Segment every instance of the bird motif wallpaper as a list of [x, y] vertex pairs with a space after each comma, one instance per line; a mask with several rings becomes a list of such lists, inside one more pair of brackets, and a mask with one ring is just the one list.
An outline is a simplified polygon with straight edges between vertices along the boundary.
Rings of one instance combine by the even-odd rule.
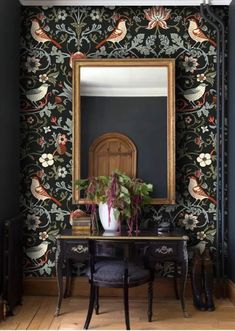
[[[21, 163], [21, 209], [25, 216], [24, 232], [25, 242], [25, 253], [24, 266], [26, 276], [55, 276], [55, 265], [56, 237], [64, 228], [69, 227], [69, 218], [79, 207], [72, 204], [72, 156], [72, 58], [130, 58], [174, 58], [176, 62], [176, 175], [177, 201], [176, 205], [146, 206], [142, 217], [142, 227], [148, 228], [168, 219], [176, 227], [182, 227], [190, 238], [189, 245], [191, 249], [198, 247], [203, 251], [207, 245], [215, 254], [216, 216], [216, 81], [216, 32], [203, 20], [197, 7], [22, 7], [21, 60], [21, 132], [22, 136]], [[172, 266], [167, 265], [157, 267], [159, 273], [165, 276], [172, 274]], [[227, 19], [227, 8], [216, 8], [221, 18]]]

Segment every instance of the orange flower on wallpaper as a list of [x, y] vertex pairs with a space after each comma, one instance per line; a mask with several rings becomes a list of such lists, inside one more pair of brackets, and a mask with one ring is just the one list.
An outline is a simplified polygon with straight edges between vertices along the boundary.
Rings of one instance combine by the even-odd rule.
[[167, 9], [161, 6], [157, 6], [144, 10], [145, 16], [145, 17], [149, 22], [147, 28], [148, 29], [152, 29], [156, 27], [160, 27], [164, 29], [168, 29], [168, 27], [166, 21], [167, 20], [169, 19], [171, 10], [169, 9]]

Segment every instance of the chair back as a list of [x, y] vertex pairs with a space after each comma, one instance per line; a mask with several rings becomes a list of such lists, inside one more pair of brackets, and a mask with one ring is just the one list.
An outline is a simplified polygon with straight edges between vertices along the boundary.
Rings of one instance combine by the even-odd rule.
[[128, 275], [128, 262], [133, 258], [134, 242], [133, 245], [122, 240], [109, 240], [107, 239], [103, 240], [99, 239], [95, 240], [89, 240], [89, 250], [90, 264], [91, 280], [93, 280], [93, 275], [95, 271], [95, 264], [100, 261], [112, 261], [119, 260], [123, 261], [123, 272], [125, 279]]

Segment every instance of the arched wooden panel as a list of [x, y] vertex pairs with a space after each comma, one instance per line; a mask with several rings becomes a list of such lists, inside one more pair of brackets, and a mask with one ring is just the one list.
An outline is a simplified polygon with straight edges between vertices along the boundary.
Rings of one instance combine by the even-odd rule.
[[89, 176], [110, 175], [113, 170], [118, 169], [124, 172], [131, 177], [136, 177], [137, 152], [136, 147], [132, 140], [125, 135], [120, 133], [112, 132], [114, 133], [106, 133], [95, 139], [89, 149]]

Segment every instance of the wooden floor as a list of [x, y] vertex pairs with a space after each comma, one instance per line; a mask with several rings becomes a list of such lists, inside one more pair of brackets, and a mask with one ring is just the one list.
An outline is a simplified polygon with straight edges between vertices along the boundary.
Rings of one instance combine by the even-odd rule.
[[[166, 329], [181, 330], [186, 329], [190, 330], [197, 329], [235, 329], [235, 306], [228, 300], [216, 300], [216, 310], [213, 312], [200, 312], [194, 309], [192, 303], [188, 300], [187, 305], [190, 318], [184, 318], [181, 311], [178, 300], [162, 300], [154, 301], [154, 311], [153, 320], [150, 324], [146, 318], [146, 300], [130, 300], [130, 309], [131, 329], [146, 330], [153, 330]], [[88, 300], [84, 298], [72, 297], [63, 300], [61, 314], [59, 317], [54, 317], [57, 297], [38, 297], [28, 296], [24, 298], [24, 304], [15, 309], [15, 316], [9, 318], [0, 324], [0, 330], [23, 330], [27, 329], [36, 330], [41, 329], [45, 330], [53, 329], [76, 330], [83, 329], [83, 325], [87, 310]], [[89, 328], [95, 330], [101, 329], [106, 330], [121, 329], [125, 329], [122, 301], [120, 298], [100, 298], [100, 315], [97, 316], [94, 314]]]

